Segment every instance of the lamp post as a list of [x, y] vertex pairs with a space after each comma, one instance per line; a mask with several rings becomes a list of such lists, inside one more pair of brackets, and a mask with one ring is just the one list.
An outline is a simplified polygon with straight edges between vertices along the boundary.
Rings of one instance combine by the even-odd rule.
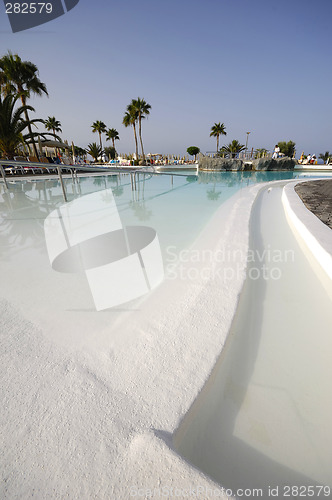
[[247, 136], [246, 141], [246, 148], [245, 151], [246, 149], [246, 153], [247, 155], [248, 144], [248, 140], [250, 132], [246, 132]]

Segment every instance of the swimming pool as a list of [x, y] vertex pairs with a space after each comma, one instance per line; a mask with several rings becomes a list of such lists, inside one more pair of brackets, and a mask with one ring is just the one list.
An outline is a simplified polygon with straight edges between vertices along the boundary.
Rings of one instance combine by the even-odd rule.
[[[67, 274], [57, 273], [51, 268], [46, 249], [44, 230], [44, 221], [51, 212], [64, 204], [60, 184], [57, 179], [31, 179], [11, 180], [9, 184], [9, 192], [5, 192], [3, 184], [0, 185], [1, 193], [0, 201], [2, 234], [1, 257], [3, 267], [2, 274], [6, 286], [5, 295], [19, 304], [34, 322], [40, 314], [42, 327], [47, 323], [47, 329], [57, 339], [62, 339], [64, 327], [75, 341], [87, 338], [96, 321], [104, 330], [105, 324], [102, 318], [93, 316], [94, 306], [84, 273]], [[166, 273], [171, 279], [175, 263], [183, 250], [190, 248], [218, 208], [238, 191], [256, 183], [300, 177], [298, 172], [236, 172], [224, 173], [200, 172], [198, 176], [153, 175], [141, 176], [137, 191], [132, 191], [129, 174], [112, 175], [82, 176], [76, 184], [70, 178], [64, 179], [69, 202], [79, 199], [84, 199], [93, 220], [93, 203], [89, 202], [89, 195], [96, 192], [105, 193], [104, 202], [107, 208], [107, 190], [114, 199], [123, 226], [143, 225], [153, 228], [158, 235]], [[132, 303], [108, 310], [112, 321], [119, 321], [124, 311], [135, 310], [139, 303]], [[91, 313], [85, 322], [75, 317], [75, 311], [85, 311]], [[39, 308], [35, 310], [35, 297], [38, 297]], [[30, 294], [25, 293], [25, 286], [29, 287]], [[51, 308], [48, 298], [51, 289]]]

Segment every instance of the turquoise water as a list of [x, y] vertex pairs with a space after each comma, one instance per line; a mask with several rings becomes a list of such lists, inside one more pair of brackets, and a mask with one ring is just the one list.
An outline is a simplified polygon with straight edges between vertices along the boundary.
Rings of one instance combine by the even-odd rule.
[[[209, 172], [199, 172], [198, 176], [186, 171], [184, 176], [172, 175], [140, 175], [136, 193], [132, 190], [129, 174], [80, 177], [78, 184], [73, 183], [71, 177], [64, 180], [68, 201], [95, 192], [111, 188], [123, 225], [146, 225], [152, 227], [157, 231], [163, 254], [166, 259], [166, 247], [171, 246], [175, 252], [187, 247], [193, 242], [221, 204], [233, 195], [238, 190], [256, 183], [305, 177], [316, 177], [314, 173], [286, 172], [230, 172], [217, 173]], [[39, 242], [34, 247], [42, 248], [43, 230], [43, 222], [49, 213], [64, 203], [60, 183], [56, 178], [46, 179], [30, 179], [21, 180], [9, 180], [9, 193], [4, 191], [4, 185], [0, 183], [0, 213], [3, 221], [10, 232], [12, 238], [22, 242], [35, 235]], [[8, 242], [4, 232], [2, 235], [4, 239], [0, 252], [0, 256], [8, 255]], [[30, 231], [26, 225], [18, 222], [23, 220], [30, 220]]]
[[[197, 177], [190, 172], [183, 176], [161, 175], [141, 175], [136, 192], [132, 192], [129, 174], [101, 176], [80, 177], [78, 185], [74, 184], [71, 178], [64, 179], [68, 201], [94, 192], [111, 188], [123, 223], [127, 225], [148, 225], [157, 230], [163, 252], [168, 244], [181, 250], [192, 243], [220, 205], [238, 190], [255, 183], [296, 178], [300, 174], [292, 172], [258, 172], [200, 173]], [[34, 228], [32, 232], [40, 233], [42, 222], [50, 212], [64, 203], [60, 184], [56, 178], [47, 180], [30, 178], [25, 180], [14, 180], [9, 182], [9, 193], [5, 193], [3, 184], [0, 185], [0, 210], [4, 221], [12, 227], [13, 238], [16, 231], [26, 233], [26, 228], [21, 224], [15, 224], [15, 220], [30, 219]]]

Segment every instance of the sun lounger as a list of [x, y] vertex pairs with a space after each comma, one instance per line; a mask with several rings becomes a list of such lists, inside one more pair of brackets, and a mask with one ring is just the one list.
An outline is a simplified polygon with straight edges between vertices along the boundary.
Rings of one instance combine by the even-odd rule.
[[54, 164], [52, 162], [51, 163], [47, 157], [41, 157], [40, 159], [40, 163], [47, 164], [47, 166], [43, 166], [42, 169], [44, 173], [45, 171], [50, 174], [50, 173], [54, 172], [53, 173], [57, 170]]
[[10, 174], [13, 175], [23, 175], [27, 172], [26, 171], [25, 165], [28, 165], [28, 162], [26, 158], [22, 156], [16, 156], [18, 157], [14, 157], [14, 160], [11, 165], [6, 166], [5, 168], [5, 172]]

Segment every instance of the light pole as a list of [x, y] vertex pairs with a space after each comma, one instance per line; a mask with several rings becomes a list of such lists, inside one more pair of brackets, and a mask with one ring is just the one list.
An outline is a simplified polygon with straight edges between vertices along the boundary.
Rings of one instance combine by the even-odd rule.
[[246, 154], [247, 154], [248, 140], [250, 132], [246, 132], [247, 136], [246, 141]]

